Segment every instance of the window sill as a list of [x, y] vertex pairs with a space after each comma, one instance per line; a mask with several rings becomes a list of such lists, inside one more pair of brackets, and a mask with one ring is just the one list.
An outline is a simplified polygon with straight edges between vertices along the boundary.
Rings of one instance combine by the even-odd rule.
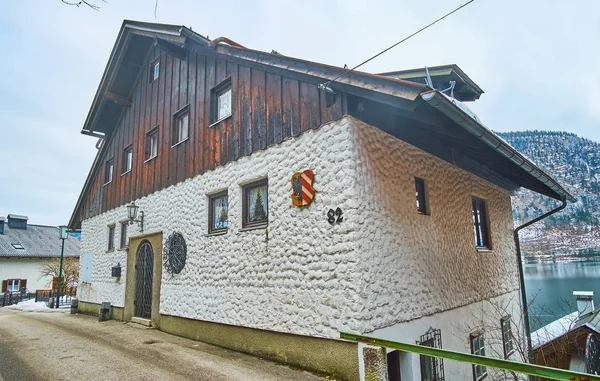
[[265, 223], [265, 224], [250, 226], [244, 227], [238, 230], [239, 231], [241, 232], [254, 230], [265, 229], [268, 227], [268, 223]]
[[103, 184], [103, 186], [107, 186], [108, 185], [113, 181], [111, 180]]
[[116, 251], [115, 250], [113, 247], [112, 249], [108, 249], [104, 252], [109, 253]]
[[183, 143], [189, 140], [189, 137], [188, 137], [184, 139], [171, 146], [171, 148], [174, 148]]
[[145, 160], [144, 163], [147, 163], [151, 161], [156, 158], [157, 158], [158, 155], [155, 155]]
[[489, 248], [485, 247], [476, 247], [477, 252], [487, 253], [488, 252], [493, 252], [493, 250]]
[[226, 230], [222, 230], [211, 232], [207, 234], [205, 234], [205, 237], [209, 237], [225, 235], [228, 233], [228, 229], [224, 229]]
[[509, 353], [505, 355], [505, 359], [510, 359], [510, 358], [515, 352], [514, 348], [513, 350], [509, 352]]
[[120, 246], [119, 251], [125, 251], [129, 250], [129, 246], [122, 246], [124, 247], [121, 247]]
[[130, 170], [127, 171], [122, 173], [121, 176], [123, 176], [128, 174], [132, 171]]
[[209, 125], [209, 129], [210, 128], [218, 124], [227, 119], [232, 117], [233, 114], [232, 113], [216, 121]]

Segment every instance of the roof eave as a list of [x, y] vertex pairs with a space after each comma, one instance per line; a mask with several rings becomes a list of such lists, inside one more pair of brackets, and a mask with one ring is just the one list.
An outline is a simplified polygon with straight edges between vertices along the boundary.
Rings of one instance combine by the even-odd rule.
[[445, 97], [443, 94], [436, 90], [431, 90], [421, 94], [421, 98], [429, 104], [443, 113], [460, 126], [529, 174], [538, 181], [556, 193], [558, 197], [553, 197], [559, 200], [563, 198], [571, 202], [576, 202], [576, 199], [555, 180], [532, 162], [521, 154], [511, 146], [483, 125], [475, 120]]

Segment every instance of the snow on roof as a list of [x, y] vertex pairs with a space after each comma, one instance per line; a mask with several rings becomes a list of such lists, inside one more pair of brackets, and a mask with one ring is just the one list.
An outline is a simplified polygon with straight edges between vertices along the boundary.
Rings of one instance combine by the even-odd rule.
[[552, 340], [561, 336], [574, 328], [579, 316], [579, 312], [576, 311], [556, 320], [541, 328], [535, 331], [531, 335], [532, 347], [537, 347], [547, 343]]

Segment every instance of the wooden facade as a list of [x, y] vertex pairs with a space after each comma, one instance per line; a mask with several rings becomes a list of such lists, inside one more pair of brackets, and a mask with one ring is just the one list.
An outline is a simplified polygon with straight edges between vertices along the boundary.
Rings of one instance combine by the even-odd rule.
[[[77, 223], [179, 182], [263, 149], [342, 117], [345, 98], [337, 95], [334, 104], [327, 106], [325, 93], [319, 90], [316, 84], [246, 66], [218, 54], [206, 54], [187, 50], [181, 59], [154, 44], [149, 51], [131, 94], [131, 105], [125, 107], [113, 133], [106, 138], [95, 171], [90, 179], [91, 185], [82, 202]], [[211, 90], [230, 77], [232, 88], [232, 116], [211, 125]], [[189, 110], [189, 139], [172, 146], [172, 132], [176, 114], [186, 106]], [[158, 128], [159, 143], [157, 157], [146, 160], [146, 136], [153, 128]], [[131, 144], [133, 153], [132, 171], [123, 174], [125, 150]], [[114, 160], [114, 175], [111, 182], [104, 184], [105, 161]], [[149, 70], [157, 59], [160, 63], [159, 79], [151, 82]]]

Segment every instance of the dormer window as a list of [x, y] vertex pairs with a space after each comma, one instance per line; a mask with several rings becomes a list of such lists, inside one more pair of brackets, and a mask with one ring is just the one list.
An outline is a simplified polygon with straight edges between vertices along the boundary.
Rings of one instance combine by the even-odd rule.
[[160, 60], [157, 60], [153, 62], [150, 67], [150, 83], [154, 82], [155, 81], [159, 78], [160, 72]]

